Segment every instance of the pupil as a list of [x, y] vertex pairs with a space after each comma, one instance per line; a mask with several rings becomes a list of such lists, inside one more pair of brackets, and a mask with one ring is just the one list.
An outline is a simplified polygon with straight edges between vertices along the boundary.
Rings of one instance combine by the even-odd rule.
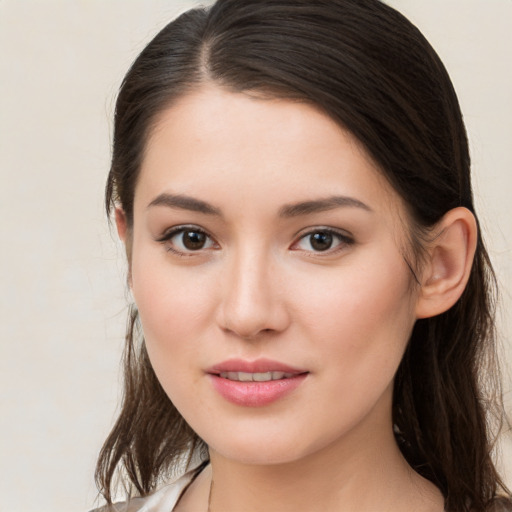
[[319, 232], [311, 235], [311, 245], [315, 250], [319, 251], [323, 251], [327, 250], [331, 247], [333, 240], [333, 236], [329, 233], [323, 232]]
[[206, 235], [203, 233], [191, 231], [188, 231], [184, 233], [183, 239], [183, 243], [186, 248], [190, 250], [196, 250], [200, 249], [205, 245], [206, 239]]

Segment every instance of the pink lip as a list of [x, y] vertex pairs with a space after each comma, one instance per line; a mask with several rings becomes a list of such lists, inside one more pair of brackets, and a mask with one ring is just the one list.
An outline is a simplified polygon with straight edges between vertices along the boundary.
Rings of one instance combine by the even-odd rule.
[[[215, 390], [226, 400], [236, 405], [248, 407], [259, 407], [271, 404], [292, 392], [309, 376], [307, 371], [289, 366], [279, 362], [263, 359], [252, 361], [237, 360], [233, 359], [218, 364], [207, 370], [210, 379]], [[274, 371], [293, 374], [293, 376], [273, 381], [257, 382], [244, 382], [231, 380], [221, 377], [219, 373], [230, 372], [264, 373]]]
[[213, 374], [219, 374], [223, 372], [236, 372], [259, 373], [263, 373], [271, 371], [278, 371], [288, 373], [300, 374], [308, 372], [306, 370], [297, 368], [272, 360], [262, 358], [254, 361], [248, 361], [240, 359], [230, 359], [215, 365], [212, 367], [206, 370], [206, 373]]

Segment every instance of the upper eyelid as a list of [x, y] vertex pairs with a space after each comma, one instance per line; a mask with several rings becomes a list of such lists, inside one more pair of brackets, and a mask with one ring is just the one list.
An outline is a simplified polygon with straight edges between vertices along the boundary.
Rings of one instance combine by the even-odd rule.
[[215, 239], [208, 231], [196, 225], [189, 224], [180, 225], [174, 226], [165, 230], [162, 234], [156, 237], [156, 241], [165, 241], [182, 232], [187, 230], [196, 231], [205, 234], [213, 240]]
[[322, 231], [331, 233], [339, 236], [345, 238], [353, 240], [354, 236], [348, 231], [340, 228], [336, 228], [327, 226], [311, 226], [313, 227], [304, 228], [299, 231], [294, 235], [295, 239], [300, 239], [310, 234]]

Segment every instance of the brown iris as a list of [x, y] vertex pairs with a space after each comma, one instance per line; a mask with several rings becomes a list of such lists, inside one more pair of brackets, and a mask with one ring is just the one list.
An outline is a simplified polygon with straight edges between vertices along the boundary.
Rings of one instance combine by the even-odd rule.
[[318, 232], [310, 235], [310, 243], [312, 248], [317, 251], [325, 251], [331, 248], [333, 241], [333, 237], [331, 233], [327, 232]]
[[201, 232], [195, 231], [189, 230], [191, 231], [184, 231], [182, 237], [182, 242], [184, 247], [189, 250], [199, 250], [203, 248], [206, 242], [207, 238], [206, 234]]

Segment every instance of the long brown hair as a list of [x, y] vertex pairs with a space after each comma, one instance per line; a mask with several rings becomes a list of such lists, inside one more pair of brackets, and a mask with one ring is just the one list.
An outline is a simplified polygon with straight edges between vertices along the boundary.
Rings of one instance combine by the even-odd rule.
[[[124, 209], [130, 230], [132, 225], [134, 192], [147, 139], [160, 113], [181, 96], [207, 82], [238, 92], [256, 90], [270, 97], [294, 99], [314, 104], [351, 132], [363, 143], [393, 187], [408, 204], [412, 219], [411, 244], [419, 265], [423, 233], [451, 209], [461, 205], [474, 212], [467, 138], [456, 94], [446, 71], [437, 54], [415, 26], [396, 11], [378, 0], [218, 0], [211, 8], [192, 9], [165, 27], [140, 54], [123, 80], [116, 106], [112, 163], [106, 189], [106, 206], [109, 214], [116, 203]], [[446, 499], [447, 510], [483, 512], [497, 504], [498, 493], [511, 497], [495, 468], [490, 454], [504, 418], [496, 356], [494, 316], [495, 278], [480, 234], [468, 287], [454, 307], [438, 317], [418, 320], [395, 378], [393, 416], [397, 441], [409, 465], [440, 488]], [[116, 470], [141, 495], [145, 495], [195, 450], [205, 447], [174, 407], [160, 385], [149, 361], [134, 308], [127, 329], [124, 396], [120, 415], [99, 456], [96, 477], [100, 491], [110, 504]]]

